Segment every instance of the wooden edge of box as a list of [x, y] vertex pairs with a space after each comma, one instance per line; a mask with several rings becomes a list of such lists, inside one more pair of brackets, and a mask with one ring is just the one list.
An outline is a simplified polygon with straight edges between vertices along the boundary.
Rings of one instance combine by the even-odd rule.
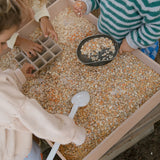
[[150, 134], [154, 131], [154, 123], [155, 123], [160, 120], [160, 102], [154, 109], [139, 122], [125, 135], [112, 147], [99, 159], [102, 160], [111, 160], [116, 157], [120, 154], [126, 150], [131, 147], [139, 141], [144, 138]]
[[[62, 152], [57, 151], [58, 156], [63, 160], [67, 160], [66, 159], [61, 153]], [[49, 147], [53, 147], [53, 143], [51, 141], [47, 140], [45, 141], [51, 146]]]
[[126, 120], [116, 129], [107, 137], [95, 148], [85, 157], [84, 158], [83, 160], [96, 160], [100, 158], [106, 152], [115, 144], [131, 129], [142, 119], [150, 112], [152, 111], [152, 109], [160, 103], [160, 91], [159, 91], [156, 93], [146, 102], [137, 110]]

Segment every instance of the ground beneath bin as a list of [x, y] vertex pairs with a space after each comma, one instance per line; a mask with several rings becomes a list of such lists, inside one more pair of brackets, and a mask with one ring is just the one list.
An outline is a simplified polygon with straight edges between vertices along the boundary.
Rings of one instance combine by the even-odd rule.
[[155, 126], [154, 131], [153, 133], [141, 140], [136, 144], [124, 152], [119, 155], [115, 158], [112, 160], [160, 160], [160, 121], [159, 121], [153, 126]]

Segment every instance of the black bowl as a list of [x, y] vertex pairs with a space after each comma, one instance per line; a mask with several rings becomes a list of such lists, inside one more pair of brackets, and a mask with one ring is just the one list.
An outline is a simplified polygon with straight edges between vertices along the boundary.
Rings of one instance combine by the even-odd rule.
[[[80, 62], [81, 62], [86, 65], [95, 66], [99, 66], [104, 65], [112, 61], [116, 56], [118, 52], [119, 46], [117, 42], [111, 37], [107, 35], [100, 35], [102, 34], [98, 35], [90, 36], [82, 40], [79, 45], [77, 49], [77, 56]], [[111, 59], [107, 60], [103, 60], [103, 57], [102, 56], [105, 51], [105, 49], [102, 49], [98, 54], [99, 58], [98, 59], [100, 60], [96, 61], [95, 59], [95, 61], [90, 58], [87, 57], [89, 56], [81, 54], [81, 49], [84, 44], [92, 39], [98, 38], [102, 37], [106, 38], [111, 39], [113, 44], [114, 44], [115, 48], [115, 52], [113, 53], [112, 51], [112, 55], [113, 57]]]

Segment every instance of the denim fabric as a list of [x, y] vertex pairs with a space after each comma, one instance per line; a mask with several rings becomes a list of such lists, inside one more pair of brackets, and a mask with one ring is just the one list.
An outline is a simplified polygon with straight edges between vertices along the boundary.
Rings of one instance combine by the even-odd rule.
[[159, 41], [155, 41], [157, 42], [153, 44], [153, 45], [146, 48], [142, 48], [141, 51], [147, 55], [154, 60], [155, 60], [157, 54], [159, 49]]
[[28, 156], [25, 158], [23, 159], [26, 160], [42, 160], [41, 157], [40, 147], [39, 147], [37, 143], [33, 141], [32, 145], [32, 149]]

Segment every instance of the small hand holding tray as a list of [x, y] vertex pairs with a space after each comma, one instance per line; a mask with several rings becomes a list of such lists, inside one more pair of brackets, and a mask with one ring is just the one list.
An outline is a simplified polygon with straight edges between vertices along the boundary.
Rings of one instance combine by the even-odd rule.
[[99, 66], [104, 65], [110, 62], [114, 59], [117, 54], [119, 47], [118, 43], [111, 37], [106, 35], [95, 35], [86, 38], [82, 40], [77, 49], [77, 56], [80, 61], [81, 62], [86, 65], [95, 66]]
[[36, 43], [41, 44], [43, 48], [41, 52], [39, 54], [38, 51], [36, 56], [29, 57], [22, 51], [16, 55], [15, 54], [15, 59], [20, 66], [22, 67], [22, 65], [26, 62], [30, 63], [31, 64], [35, 67], [34, 73], [35, 73], [42, 69], [47, 65], [51, 63], [52, 63], [52, 62], [62, 51], [62, 50], [59, 45], [50, 38], [49, 37], [47, 38], [43, 36], [41, 36], [37, 39]]

